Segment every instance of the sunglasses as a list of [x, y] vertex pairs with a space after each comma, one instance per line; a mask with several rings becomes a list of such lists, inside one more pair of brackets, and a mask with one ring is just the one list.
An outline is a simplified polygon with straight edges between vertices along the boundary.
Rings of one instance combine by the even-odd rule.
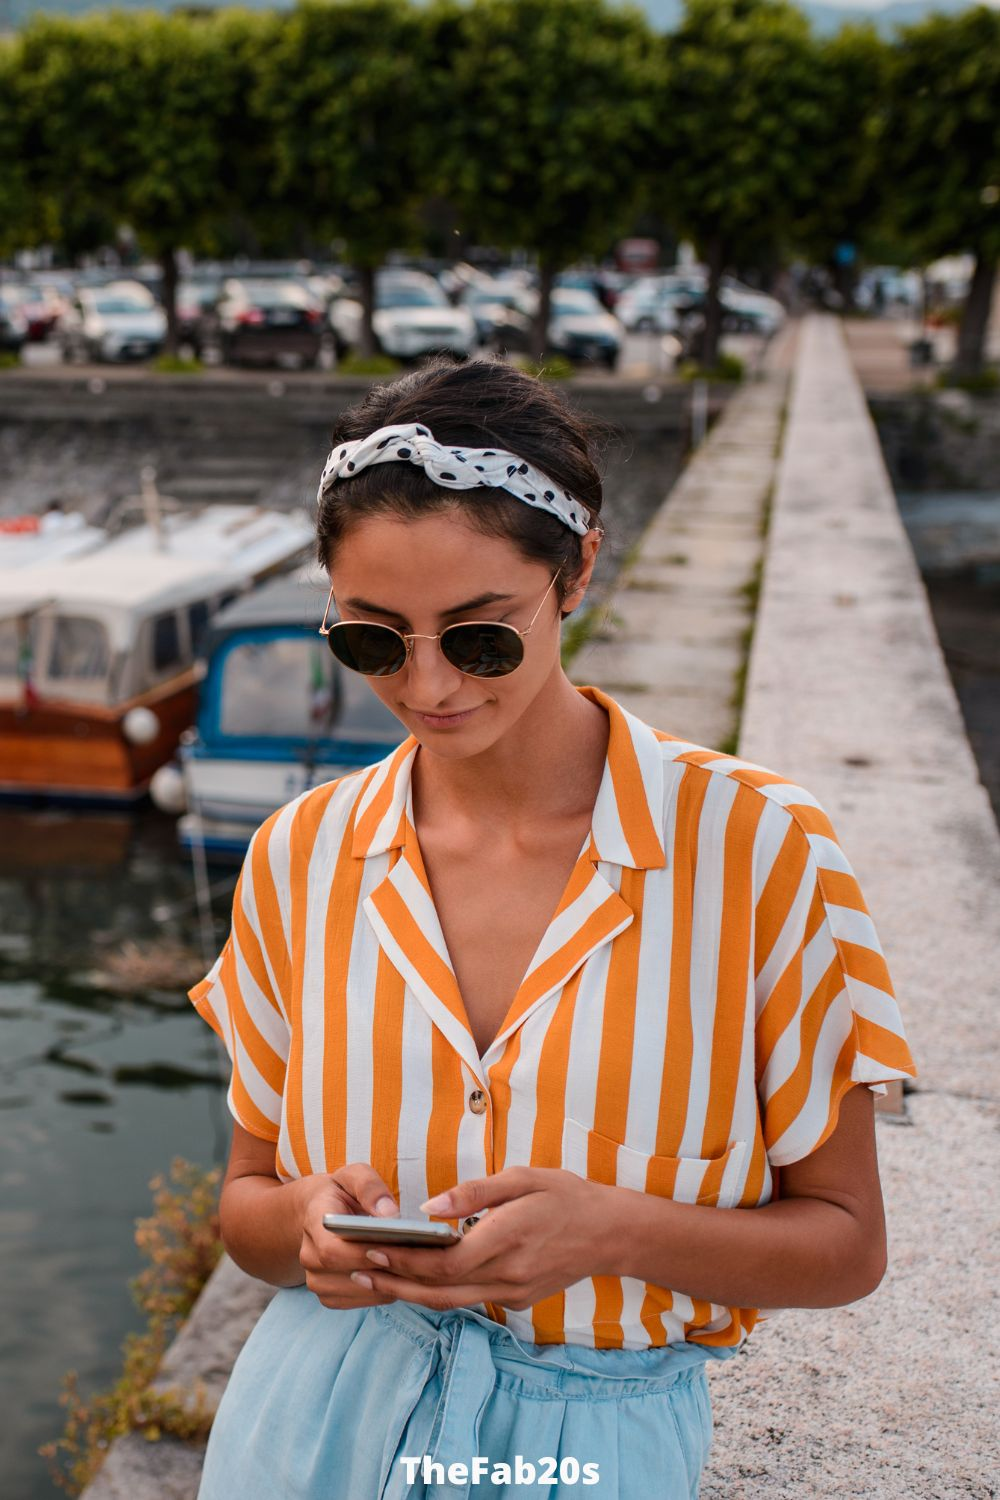
[[334, 657], [351, 670], [370, 676], [394, 676], [407, 664], [414, 639], [438, 640], [442, 652], [449, 663], [465, 674], [477, 677], [501, 677], [515, 670], [524, 659], [523, 638], [529, 634], [548, 595], [560, 573], [561, 567], [553, 577], [527, 628], [522, 631], [506, 623], [479, 621], [454, 623], [436, 635], [428, 636], [401, 632], [390, 626], [360, 621], [340, 621], [329, 627], [326, 623], [333, 597], [332, 588], [319, 632], [324, 636]]

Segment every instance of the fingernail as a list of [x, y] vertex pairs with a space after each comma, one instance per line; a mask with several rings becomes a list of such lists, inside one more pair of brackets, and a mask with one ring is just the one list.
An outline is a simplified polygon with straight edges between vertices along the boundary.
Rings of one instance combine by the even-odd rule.
[[375, 1203], [375, 1213], [381, 1215], [394, 1215], [398, 1213], [397, 1205], [393, 1199], [389, 1196], [383, 1196]]
[[438, 1213], [447, 1212], [453, 1207], [452, 1199], [449, 1191], [428, 1199], [419, 1205], [421, 1210]]
[[371, 1290], [373, 1286], [372, 1279], [360, 1271], [355, 1271], [351, 1273], [351, 1279]]
[[388, 1267], [390, 1263], [388, 1257], [380, 1251], [374, 1250], [367, 1250], [366, 1255], [369, 1260], [383, 1267]]

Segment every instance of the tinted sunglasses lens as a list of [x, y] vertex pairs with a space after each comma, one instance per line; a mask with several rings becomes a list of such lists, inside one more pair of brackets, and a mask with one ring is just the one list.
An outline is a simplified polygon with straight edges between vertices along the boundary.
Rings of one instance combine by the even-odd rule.
[[448, 661], [464, 673], [480, 677], [497, 677], [506, 675], [515, 669], [523, 660], [523, 648], [520, 636], [514, 628], [498, 624], [448, 626], [441, 636], [441, 648]]
[[406, 659], [406, 650], [404, 640], [389, 627], [365, 623], [343, 622], [331, 627], [326, 639], [333, 654], [344, 666], [366, 675], [393, 675], [402, 669]]

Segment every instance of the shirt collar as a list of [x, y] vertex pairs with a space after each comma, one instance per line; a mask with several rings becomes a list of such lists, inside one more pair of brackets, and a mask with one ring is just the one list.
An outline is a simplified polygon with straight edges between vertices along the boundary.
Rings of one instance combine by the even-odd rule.
[[[574, 685], [577, 691], [606, 710], [610, 719], [609, 740], [604, 771], [593, 811], [590, 858], [633, 868], [664, 868], [667, 862], [662, 840], [664, 780], [662, 746], [654, 730], [597, 687]], [[412, 734], [378, 764], [358, 802], [351, 853], [358, 858], [382, 853], [405, 844], [407, 825], [412, 826], [411, 772], [419, 740]]]

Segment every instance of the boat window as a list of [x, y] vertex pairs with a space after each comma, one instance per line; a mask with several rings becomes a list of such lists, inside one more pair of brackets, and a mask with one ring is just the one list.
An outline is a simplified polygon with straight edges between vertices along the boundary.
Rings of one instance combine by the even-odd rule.
[[109, 663], [109, 651], [107, 633], [100, 621], [92, 618], [59, 615], [53, 621], [52, 633], [47, 675], [50, 679], [100, 679], [106, 676]]
[[298, 636], [241, 642], [229, 648], [223, 672], [219, 719], [220, 732], [225, 735], [306, 738], [330, 732], [337, 709], [335, 663], [323, 640]]
[[153, 622], [153, 670], [159, 672], [181, 664], [181, 653], [178, 620], [175, 613], [169, 612], [155, 618]]
[[210, 613], [208, 601], [197, 600], [188, 608], [188, 621], [192, 655], [196, 656], [200, 653], [201, 645], [208, 622]]
[[19, 640], [18, 623], [16, 619], [8, 618], [0, 622], [0, 677], [15, 677], [18, 673], [19, 647]]

